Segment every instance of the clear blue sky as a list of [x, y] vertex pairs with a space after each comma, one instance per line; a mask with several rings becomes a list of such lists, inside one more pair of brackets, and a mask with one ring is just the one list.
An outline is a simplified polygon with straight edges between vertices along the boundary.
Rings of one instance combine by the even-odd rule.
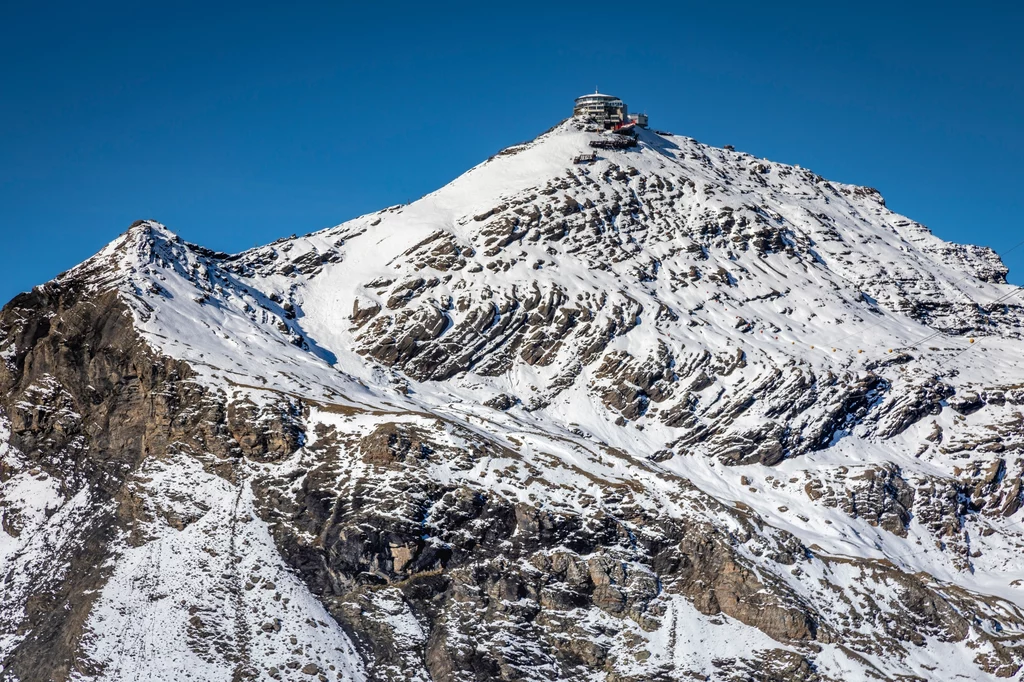
[[[531, 138], [570, 113], [572, 98], [599, 86], [651, 115], [652, 126], [812, 169], [830, 179], [878, 187], [891, 207], [928, 225], [943, 238], [989, 245], [1001, 252], [1024, 238], [1024, 86], [1024, 13], [1017, 3], [809, 2], [706, 2], [563, 3], [515, 2], [502, 10], [480, 3], [188, 3], [5, 3], [0, 11], [0, 299], [5, 300], [92, 255], [138, 218], [156, 218], [188, 240], [233, 252], [291, 234], [307, 232], [428, 193], [506, 145]], [[1024, 246], [1006, 258], [1014, 282], [1024, 283]]]

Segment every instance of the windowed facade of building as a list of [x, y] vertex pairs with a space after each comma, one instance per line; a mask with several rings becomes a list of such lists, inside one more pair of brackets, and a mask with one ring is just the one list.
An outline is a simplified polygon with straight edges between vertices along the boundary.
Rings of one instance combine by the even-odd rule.
[[586, 95], [576, 98], [574, 108], [573, 116], [580, 118], [592, 120], [606, 128], [610, 128], [628, 122], [629, 117], [626, 104], [620, 99], [616, 97], [595, 92], [596, 93]]

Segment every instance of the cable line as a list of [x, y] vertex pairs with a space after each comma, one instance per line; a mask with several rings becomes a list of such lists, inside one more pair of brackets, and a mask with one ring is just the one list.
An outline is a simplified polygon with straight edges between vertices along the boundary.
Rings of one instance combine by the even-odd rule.
[[[862, 334], [884, 323], [886, 319], [883, 315], [883, 318], [868, 326], [845, 335], [836, 340], [833, 345], [836, 345], [855, 335]], [[996, 253], [1001, 259], [1024, 245], [1024, 240], [1022, 240], [1001, 254]], [[987, 305], [997, 304], [1017, 293], [1022, 287], [1018, 287], [1017, 289], [996, 299]], [[960, 283], [973, 276], [969, 273], [951, 283], [949, 287], [955, 287]]]

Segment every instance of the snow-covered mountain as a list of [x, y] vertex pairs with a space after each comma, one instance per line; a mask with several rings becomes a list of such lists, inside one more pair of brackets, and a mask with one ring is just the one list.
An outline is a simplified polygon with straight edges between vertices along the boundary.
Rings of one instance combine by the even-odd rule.
[[0, 678], [15, 680], [684, 680], [1023, 679], [1024, 649], [1022, 297], [991, 249], [951, 244], [888, 208], [875, 189], [830, 182], [807, 170], [704, 145], [689, 138], [639, 130], [636, 147], [593, 150], [608, 135], [570, 119], [529, 143], [508, 148], [429, 196], [327, 229], [230, 256], [184, 242], [158, 223], [140, 220], [94, 258], [5, 306], [0, 326]]

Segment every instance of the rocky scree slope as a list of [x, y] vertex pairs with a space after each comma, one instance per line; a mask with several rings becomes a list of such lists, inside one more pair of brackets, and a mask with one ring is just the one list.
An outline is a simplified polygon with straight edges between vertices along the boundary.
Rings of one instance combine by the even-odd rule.
[[993, 251], [943, 242], [915, 222], [893, 213], [873, 189], [832, 183], [806, 170], [643, 130], [636, 146], [575, 163], [604, 134], [568, 120], [532, 142], [508, 148], [432, 195], [316, 233], [229, 256], [185, 243], [156, 222], [142, 221], [83, 265], [7, 304], [0, 318], [0, 676], [14, 680], [655, 680], [1020, 679], [1024, 662], [1021, 513], [1022, 433], [1021, 302]]

